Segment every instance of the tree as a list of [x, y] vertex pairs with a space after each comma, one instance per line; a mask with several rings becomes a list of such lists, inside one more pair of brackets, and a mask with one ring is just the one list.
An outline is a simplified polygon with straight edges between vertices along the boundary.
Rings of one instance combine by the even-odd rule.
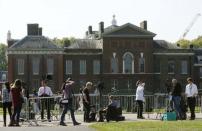
[[191, 43], [193, 44], [195, 48], [202, 48], [202, 36], [197, 37], [199, 38], [193, 39]]
[[185, 39], [180, 39], [182, 40], [178, 40], [176, 43], [182, 48], [188, 48], [191, 42], [190, 41]]
[[76, 39], [73, 37], [63, 37], [62, 39], [54, 38], [53, 41], [55, 43], [62, 47], [67, 47], [74, 43]]
[[7, 62], [6, 55], [7, 45], [6, 45], [2, 43], [0, 43], [0, 70], [2, 70], [6, 71], [7, 69]]

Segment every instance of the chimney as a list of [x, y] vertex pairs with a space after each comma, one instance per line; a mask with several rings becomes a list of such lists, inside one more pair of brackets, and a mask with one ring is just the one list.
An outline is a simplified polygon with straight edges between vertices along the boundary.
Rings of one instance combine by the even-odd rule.
[[28, 37], [30, 35], [39, 35], [39, 29], [38, 24], [27, 24], [27, 33]]
[[38, 30], [38, 35], [41, 36], [42, 36], [42, 27], [39, 27]]
[[99, 25], [99, 34], [105, 33], [104, 32], [104, 22], [100, 22]]
[[88, 26], [88, 34], [92, 34], [92, 26]]
[[147, 21], [145, 20], [140, 23], [140, 27], [146, 30], [147, 30]]
[[10, 29], [7, 34], [7, 41], [10, 41], [11, 39], [11, 34]]

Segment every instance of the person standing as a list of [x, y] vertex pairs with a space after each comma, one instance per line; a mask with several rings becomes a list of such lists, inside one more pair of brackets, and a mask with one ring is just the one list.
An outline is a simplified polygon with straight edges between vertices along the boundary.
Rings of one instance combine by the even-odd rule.
[[140, 80], [139, 79], [136, 83], [137, 87], [136, 92], [136, 101], [138, 106], [137, 113], [137, 118], [140, 119], [144, 119], [143, 114], [143, 103], [145, 99], [144, 98], [144, 89], [145, 83], [144, 83]]
[[92, 82], [87, 82], [85, 88], [83, 90], [83, 98], [84, 112], [84, 122], [90, 122], [89, 116], [90, 112], [90, 106], [91, 102], [90, 104], [90, 98], [89, 91], [92, 87]]
[[2, 90], [2, 96], [3, 110], [3, 116], [4, 126], [6, 126], [6, 109], [8, 109], [9, 117], [10, 115], [10, 119], [11, 121], [12, 112], [11, 111], [12, 103], [10, 89], [11, 91], [10, 87], [10, 83], [9, 82], [5, 82], [5, 84], [3, 85], [5, 85], [3, 89]]
[[64, 126], [68, 126], [64, 123], [65, 115], [66, 114], [68, 109], [70, 110], [70, 112], [72, 120], [74, 126], [79, 125], [82, 123], [78, 123], [75, 119], [74, 111], [73, 106], [73, 91], [72, 87], [73, 89], [72, 85], [74, 84], [74, 80], [73, 82], [70, 78], [68, 78], [63, 86], [62, 93], [63, 91], [63, 100], [65, 100], [67, 101], [63, 103], [62, 101], [62, 103], [64, 107], [61, 117], [60, 121], [60, 125]]
[[14, 111], [11, 118], [11, 122], [10, 122], [9, 126], [20, 126], [19, 123], [20, 114], [22, 106], [23, 101], [22, 90], [21, 86], [22, 86], [21, 80], [17, 79], [16, 79], [13, 86], [12, 85], [11, 92], [12, 102], [14, 109]]
[[182, 89], [180, 83], [178, 83], [176, 79], [172, 79], [172, 81], [173, 89], [171, 93], [172, 97], [172, 99], [174, 106], [175, 111], [177, 116], [177, 119], [180, 119], [178, 120], [182, 119], [182, 115], [180, 106], [181, 98]]
[[196, 98], [197, 94], [198, 96], [198, 91], [197, 86], [193, 83], [192, 78], [188, 77], [190, 78], [187, 78], [188, 85], [187, 83], [186, 87], [185, 94], [187, 98], [187, 103], [190, 109], [191, 115], [191, 116], [190, 120], [194, 120], [195, 118], [195, 112]]
[[47, 86], [47, 80], [42, 80], [41, 82], [41, 86], [38, 91], [38, 95], [39, 97], [43, 97], [41, 100], [41, 118], [43, 121], [44, 117], [44, 108], [46, 108], [47, 112], [47, 118], [49, 122], [51, 122], [50, 117], [50, 98], [45, 98], [48, 97], [49, 97], [53, 95], [51, 88]]

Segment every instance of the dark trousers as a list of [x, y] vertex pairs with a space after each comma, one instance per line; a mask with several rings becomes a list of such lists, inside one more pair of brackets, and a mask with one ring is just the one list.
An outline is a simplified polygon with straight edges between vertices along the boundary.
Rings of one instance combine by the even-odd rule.
[[21, 112], [22, 104], [17, 105], [15, 108], [14, 106], [14, 111], [11, 118], [11, 123], [16, 122], [18, 124], [19, 124], [20, 112]]
[[188, 105], [190, 109], [191, 114], [191, 118], [194, 119], [195, 119], [195, 112], [196, 98], [194, 97], [188, 97], [187, 102]]
[[73, 124], [77, 123], [75, 119], [74, 111], [72, 103], [72, 99], [69, 99], [68, 103], [63, 104], [64, 109], [63, 110], [61, 117], [60, 123], [64, 123], [65, 115], [69, 109], [70, 111], [70, 112]]
[[137, 116], [138, 118], [143, 117], [143, 101], [139, 100], [136, 101], [138, 106], [137, 109]]
[[51, 100], [49, 98], [45, 98], [41, 100], [41, 119], [44, 119], [44, 109], [46, 109], [47, 113], [47, 118], [49, 121], [50, 117], [50, 108]]
[[90, 121], [89, 117], [90, 111], [90, 104], [89, 104], [85, 102], [83, 103], [84, 107], [84, 122], [89, 122]]
[[6, 111], [7, 113], [6, 109], [7, 109], [10, 117], [10, 121], [11, 119], [12, 114], [11, 110], [12, 102], [6, 102], [4, 103], [3, 104], [3, 114], [4, 126], [6, 126]]

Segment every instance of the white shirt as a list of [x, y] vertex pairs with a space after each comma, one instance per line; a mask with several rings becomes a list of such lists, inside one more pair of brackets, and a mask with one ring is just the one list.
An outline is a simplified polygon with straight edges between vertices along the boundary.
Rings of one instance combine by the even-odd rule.
[[140, 100], [144, 101], [144, 86], [143, 86], [139, 84], [136, 91], [136, 100]]
[[185, 93], [187, 96], [188, 97], [192, 97], [197, 96], [198, 92], [197, 86], [193, 83], [191, 84], [187, 84], [186, 87]]
[[45, 94], [51, 96], [53, 95], [51, 88], [47, 86], [43, 87], [40, 87], [38, 92], [38, 96], [41, 96]]

